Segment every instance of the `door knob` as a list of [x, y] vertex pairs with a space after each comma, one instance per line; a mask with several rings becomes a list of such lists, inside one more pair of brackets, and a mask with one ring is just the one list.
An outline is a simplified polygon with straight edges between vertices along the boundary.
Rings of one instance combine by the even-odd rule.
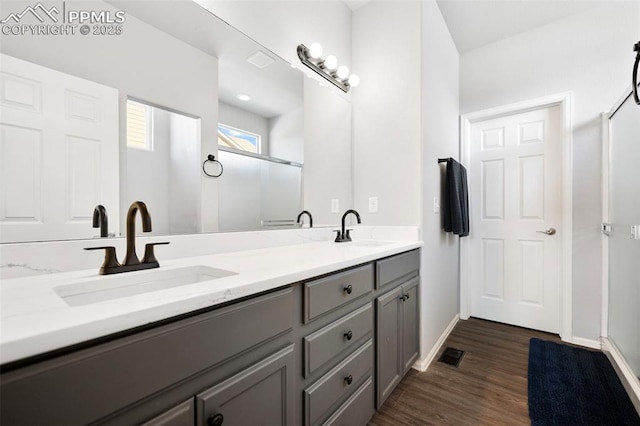
[[543, 231], [535, 231], [538, 233], [543, 233], [547, 235], [554, 235], [556, 233], [556, 229], [552, 227], [549, 228]]

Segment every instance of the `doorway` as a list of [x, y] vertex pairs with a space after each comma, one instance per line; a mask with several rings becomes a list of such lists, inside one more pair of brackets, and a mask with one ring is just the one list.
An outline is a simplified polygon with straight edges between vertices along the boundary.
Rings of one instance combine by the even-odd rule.
[[468, 170], [470, 207], [470, 236], [461, 240], [461, 318], [475, 317], [560, 334], [565, 341], [571, 338], [571, 149], [570, 94], [563, 94], [464, 115], [461, 121], [462, 147], [461, 160]]

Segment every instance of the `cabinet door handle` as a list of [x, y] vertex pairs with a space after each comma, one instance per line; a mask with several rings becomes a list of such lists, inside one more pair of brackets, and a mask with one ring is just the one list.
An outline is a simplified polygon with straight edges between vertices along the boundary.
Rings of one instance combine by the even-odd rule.
[[399, 297], [399, 300], [403, 302], [406, 300], [405, 295], [401, 295], [403, 296]]
[[351, 295], [353, 290], [352, 285], [348, 285], [344, 287], [343, 291], [350, 295], [350, 293]]
[[344, 381], [348, 384], [346, 385], [351, 385], [353, 381], [353, 377], [354, 376], [350, 375], [346, 377], [345, 376]]
[[217, 414], [210, 416], [207, 421], [208, 426], [219, 426], [223, 425], [224, 417], [221, 413], [217, 413]]
[[353, 335], [352, 331], [350, 329], [348, 332], [344, 333], [344, 337], [349, 341], [352, 339]]
[[408, 293], [404, 295], [406, 301], [407, 300], [410, 298], [410, 297]]

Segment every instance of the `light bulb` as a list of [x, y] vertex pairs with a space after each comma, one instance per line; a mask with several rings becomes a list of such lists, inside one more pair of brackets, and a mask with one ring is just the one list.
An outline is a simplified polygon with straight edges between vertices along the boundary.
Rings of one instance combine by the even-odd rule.
[[324, 69], [328, 70], [329, 71], [333, 71], [336, 69], [337, 65], [337, 59], [334, 55], [330, 55], [324, 60], [323, 65]]
[[360, 83], [360, 79], [358, 75], [354, 74], [353, 74], [349, 77], [348, 82], [351, 87], [356, 87]]
[[349, 70], [347, 66], [341, 65], [342, 66], [338, 67], [336, 73], [337, 77], [343, 80], [347, 78], [349, 75]]
[[313, 43], [309, 46], [308, 51], [309, 57], [313, 59], [317, 59], [321, 57], [322, 55], [322, 46], [318, 43]]

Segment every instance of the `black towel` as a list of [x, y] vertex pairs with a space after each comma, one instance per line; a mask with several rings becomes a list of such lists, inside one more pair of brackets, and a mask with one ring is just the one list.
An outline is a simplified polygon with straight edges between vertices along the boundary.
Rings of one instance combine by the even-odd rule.
[[459, 163], [450, 157], [446, 162], [446, 174], [443, 205], [444, 225], [445, 232], [452, 232], [462, 237], [469, 235], [469, 219], [468, 196], [466, 169]]

